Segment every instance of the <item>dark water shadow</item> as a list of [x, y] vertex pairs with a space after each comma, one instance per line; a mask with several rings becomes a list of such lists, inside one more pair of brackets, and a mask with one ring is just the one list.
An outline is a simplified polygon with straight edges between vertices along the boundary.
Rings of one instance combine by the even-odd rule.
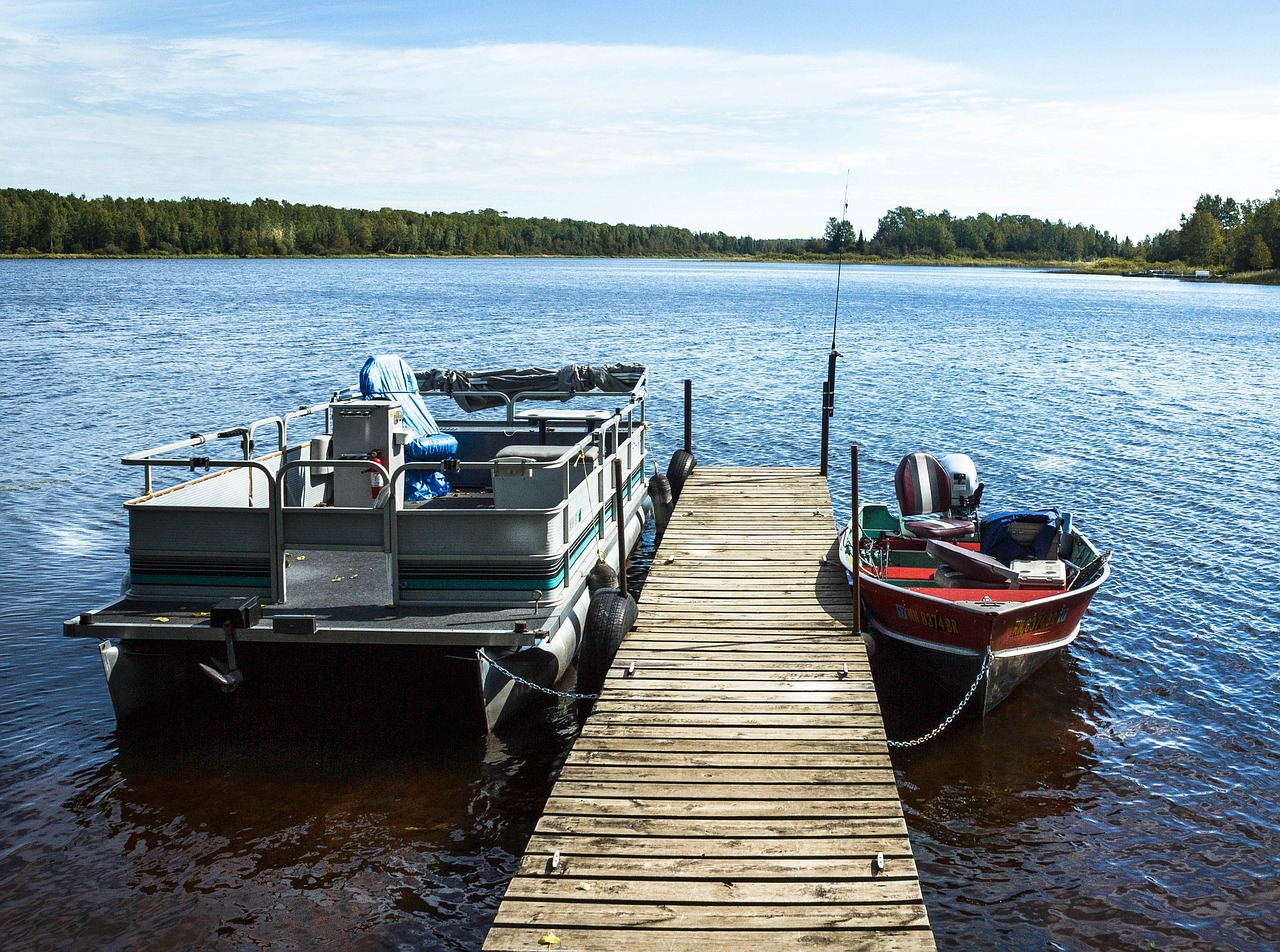
[[[75, 777], [76, 792], [61, 804], [69, 822], [83, 831], [73, 862], [53, 877], [99, 881], [100, 890], [76, 903], [81, 921], [74, 928], [86, 947], [158, 948], [226, 942], [230, 948], [286, 947], [478, 949], [579, 726], [567, 703], [536, 702], [508, 726], [488, 735], [462, 730], [446, 716], [412, 715], [377, 697], [345, 705], [342, 717], [320, 718], [281, 699], [231, 707], [215, 714], [189, 712], [162, 725], [115, 732], [115, 755]], [[44, 924], [45, 933], [72, 928], [70, 922]], [[112, 913], [117, 905], [132, 911], [126, 918]]]
[[[1083, 684], [1077, 665], [1068, 653], [1051, 659], [1016, 690], [1011, 697], [983, 717], [974, 698], [943, 733], [919, 747], [891, 749], [906, 805], [927, 814], [929, 803], [962, 790], [976, 791], [982, 798], [981, 823], [1001, 826], [1074, 809], [1069, 793], [1098, 765], [1093, 743], [1099, 700]], [[902, 649], [890, 639], [876, 638], [871, 664], [888, 738], [902, 743], [928, 734], [952, 713], [964, 695], [952, 687], [943, 687], [922, 673], [917, 653]]]

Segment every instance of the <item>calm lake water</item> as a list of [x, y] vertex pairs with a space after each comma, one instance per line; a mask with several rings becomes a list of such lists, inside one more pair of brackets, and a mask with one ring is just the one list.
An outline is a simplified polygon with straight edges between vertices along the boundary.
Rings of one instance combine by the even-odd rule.
[[[139, 472], [118, 465], [122, 453], [315, 402], [354, 379], [368, 353], [401, 352], [416, 369], [639, 359], [651, 367], [652, 444], [664, 463], [682, 438], [681, 379], [695, 380], [695, 447], [701, 463], [817, 465], [819, 396], [830, 338], [836, 270], [828, 267], [684, 262], [365, 260], [353, 261], [0, 261], [0, 358], [12, 377], [0, 401], [0, 935], [5, 949], [477, 949], [579, 725], [573, 708], [547, 703], [493, 737], [423, 736], [330, 718], [236, 715], [147, 739], [117, 734], [94, 644], [61, 637], [62, 620], [113, 599], [126, 564], [123, 501], [141, 490]], [[1280, 493], [1280, 289], [987, 270], [844, 268], [832, 489], [841, 519], [849, 513], [847, 444], [861, 443], [861, 495], [891, 498], [893, 466], [908, 451], [967, 452], [976, 460], [988, 507], [1060, 505], [1114, 554], [1114, 573], [1075, 644], [984, 722], [961, 722], [930, 746], [894, 757], [929, 914], [942, 949], [1280, 948], [1280, 564], [1268, 540]], [[891, 735], [914, 728], [898, 697], [884, 697]]]

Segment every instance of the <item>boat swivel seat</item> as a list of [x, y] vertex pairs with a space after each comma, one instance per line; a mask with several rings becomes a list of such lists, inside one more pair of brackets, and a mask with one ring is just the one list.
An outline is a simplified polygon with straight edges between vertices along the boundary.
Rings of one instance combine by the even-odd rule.
[[[441, 432], [420, 394], [415, 376], [409, 365], [399, 355], [376, 355], [368, 358], [360, 372], [359, 380], [361, 396], [366, 400], [391, 400], [400, 404], [411, 439], [405, 446], [405, 459], [412, 462], [436, 462], [456, 458], [458, 451], [458, 442], [455, 436]], [[448, 493], [450, 487], [443, 474], [437, 471], [411, 470], [405, 477], [406, 498], [421, 500]]]
[[952, 495], [951, 480], [946, 470], [936, 458], [925, 452], [915, 452], [903, 457], [895, 473], [895, 490], [906, 533], [916, 538], [948, 540], [975, 533], [975, 524], [972, 520], [952, 518], [950, 514]]

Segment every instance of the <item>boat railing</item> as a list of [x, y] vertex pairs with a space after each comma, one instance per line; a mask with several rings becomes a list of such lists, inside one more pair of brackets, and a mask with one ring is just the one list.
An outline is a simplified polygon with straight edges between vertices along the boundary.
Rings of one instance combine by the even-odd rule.
[[[154, 491], [152, 467], [185, 467], [192, 471], [198, 468], [225, 468], [254, 460], [257, 432], [264, 427], [274, 426], [276, 430], [276, 453], [284, 452], [288, 444], [288, 428], [289, 422], [324, 411], [328, 422], [329, 405], [325, 403], [301, 408], [281, 416], [266, 417], [247, 424], [221, 428], [210, 432], [193, 434], [187, 438], [127, 455], [121, 458], [121, 464], [128, 466], [142, 466], [144, 473], [144, 495], [150, 496]], [[210, 457], [194, 456], [184, 460], [163, 458], [169, 454], [185, 449], [194, 449], [218, 441], [238, 438], [241, 445], [241, 457], [236, 460], [216, 460]]]
[[[623, 459], [628, 474], [622, 487], [624, 499], [633, 499], [636, 467], [644, 462], [643, 430], [627, 417], [628, 431], [624, 437], [622, 414], [615, 414], [575, 443], [563, 446], [553, 461], [518, 457], [477, 461], [406, 461], [390, 469], [372, 460], [296, 459], [283, 462], [275, 475], [273, 534], [273, 594], [285, 598], [283, 573], [279, 569], [284, 549], [297, 548], [385, 551], [390, 556], [389, 573], [391, 580], [401, 580], [401, 555], [420, 564], [424, 558], [478, 558], [495, 555], [531, 559], [571, 558], [575, 544], [582, 545], [583, 531], [608, 547], [607, 514], [614, 501], [613, 468], [588, 461], [608, 462], [610, 446]], [[547, 506], [530, 503], [527, 508], [453, 508], [449, 506], [405, 506], [399, 487], [413, 470], [452, 473], [466, 470], [504, 470], [511, 478], [531, 478], [535, 472], [560, 471], [560, 491], [549, 494]], [[290, 472], [326, 466], [355, 466], [381, 475], [387, 487], [377, 503], [366, 508], [309, 507], [288, 505], [285, 484]], [[501, 536], [527, 538], [540, 532], [547, 538], [547, 550], [523, 552]], [[571, 469], [581, 464], [584, 477], [575, 490], [572, 485]], [[401, 585], [394, 584], [392, 596], [397, 605], [402, 598]], [[475, 531], [475, 520], [484, 520], [485, 531]]]
[[[472, 391], [430, 390], [419, 391], [421, 396], [452, 401], [456, 403], [456, 398], [469, 396], [500, 401], [505, 410], [505, 418], [508, 423], [516, 422], [516, 404], [525, 401], [551, 402], [564, 403], [574, 399], [590, 398], [601, 399], [622, 396], [624, 394], [599, 391], [568, 390], [534, 390], [506, 393], [501, 391], [479, 390]], [[635, 387], [625, 395], [628, 399], [628, 406], [641, 405], [646, 397], [647, 375], [642, 377]], [[341, 402], [363, 398], [359, 387], [351, 386], [334, 391], [332, 402]]]
[[[418, 391], [424, 397], [444, 398], [455, 401], [459, 398], [471, 397], [498, 400], [505, 407], [507, 423], [516, 422], [516, 404], [525, 401], [552, 402], [567, 402], [574, 399], [591, 398], [599, 399], [627, 397], [628, 403], [626, 408], [642, 406], [647, 394], [647, 371], [644, 371], [629, 391], [580, 390], [570, 389], [549, 390], [535, 389], [510, 393], [500, 390], [481, 389], [469, 390], [456, 390], [451, 387]], [[358, 388], [351, 387], [339, 392], [346, 398], [353, 399], [361, 396]]]
[[[277, 601], [285, 599], [284, 553], [292, 547], [389, 553], [395, 579], [403, 518], [414, 557], [434, 559], [456, 550], [478, 558], [479, 539], [467, 542], [478, 522], [515, 557], [522, 552], [523, 539], [545, 537], [546, 549], [525, 553], [531, 559], [580, 550], [587, 523], [595, 522], [602, 537], [613, 500], [613, 474], [606, 462], [616, 454], [626, 465], [624, 496], [631, 500], [637, 479], [643, 480], [644, 440], [641, 405], [590, 423], [589, 430], [573, 443], [557, 446], [555, 458], [525, 459], [517, 454], [511, 458], [430, 462], [405, 461], [391, 469], [371, 459], [309, 458], [305, 442], [258, 458], [242, 458], [252, 450], [254, 430], [273, 424], [284, 438], [290, 420], [321, 411], [323, 404], [251, 425], [200, 434], [124, 457], [125, 464], [145, 467], [147, 494], [129, 504], [132, 577], [138, 597], [161, 597], [197, 585], [227, 588], [218, 578], [258, 579], [250, 586]], [[557, 470], [543, 495], [535, 492], [502, 507], [405, 505], [399, 491], [407, 474], [415, 470], [487, 470], [496, 474], [504, 467], [509, 480]], [[291, 473], [339, 466], [379, 473], [388, 487], [382, 502], [359, 506], [307, 505]], [[155, 492], [151, 481], [154, 468], [220, 471]], [[173, 458], [165, 454], [238, 437], [242, 451], [237, 455]], [[200, 582], [176, 581], [200, 576]]]

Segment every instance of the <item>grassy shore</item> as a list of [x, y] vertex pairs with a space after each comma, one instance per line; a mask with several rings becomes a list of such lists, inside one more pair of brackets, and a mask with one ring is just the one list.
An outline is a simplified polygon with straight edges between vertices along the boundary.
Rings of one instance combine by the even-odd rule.
[[1225, 280], [1230, 283], [1239, 283], [1280, 286], [1280, 269], [1274, 269], [1265, 271], [1245, 272], [1229, 275]]
[[[938, 257], [917, 256], [890, 257], [850, 254], [841, 257], [827, 254], [805, 253], [801, 254], [722, 255], [690, 255], [680, 259], [669, 256], [616, 256], [678, 260], [719, 260], [729, 262], [789, 263], [793, 262], [855, 265], [883, 265], [932, 267], [1022, 268], [1055, 271], [1089, 275], [1145, 276], [1150, 269], [1158, 269], [1192, 278], [1196, 270], [1181, 262], [1163, 263], [1110, 258], [1089, 262], [958, 256]], [[83, 253], [24, 253], [20, 254], [0, 254], [0, 260], [129, 260], [230, 260], [247, 256], [227, 254], [178, 255], [159, 253], [127, 254]], [[382, 252], [374, 254], [291, 255], [257, 255], [248, 257], [258, 260], [291, 260], [349, 258], [571, 258], [588, 256], [535, 254], [519, 255], [505, 254], [471, 255], [420, 254], [411, 255]], [[1212, 276], [1209, 281], [1280, 286], [1280, 269]]]
[[691, 254], [682, 256], [666, 255], [597, 256], [589, 255], [517, 254], [407, 254], [380, 252], [374, 253], [312, 255], [295, 254], [291, 255], [179, 254], [152, 253], [130, 254], [86, 253], [42, 253], [0, 254], [0, 260], [232, 260], [239, 258], [262, 260], [351, 259], [388, 258], [555, 258], [604, 257], [645, 259], [692, 260], [740, 262], [835, 264], [839, 261], [846, 265], [895, 265], [937, 267], [969, 267], [1032, 268], [1066, 270], [1076, 266], [1071, 262], [992, 258], [907, 256], [889, 258], [865, 255], [833, 255], [815, 253], [740, 255]]

